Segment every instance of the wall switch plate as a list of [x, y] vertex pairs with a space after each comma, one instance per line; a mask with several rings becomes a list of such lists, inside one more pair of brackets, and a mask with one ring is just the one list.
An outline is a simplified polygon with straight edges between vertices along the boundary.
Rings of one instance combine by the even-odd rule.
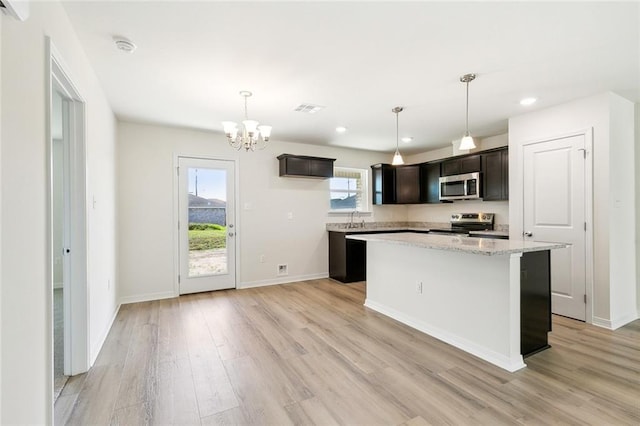
[[265, 263], [265, 255], [260, 255], [259, 258], [259, 262], [261, 263]]
[[290, 220], [293, 219], [293, 212], [288, 212], [287, 214], [287, 218]]
[[423, 292], [423, 284], [422, 282], [418, 282], [416, 288], [417, 294], [422, 294]]

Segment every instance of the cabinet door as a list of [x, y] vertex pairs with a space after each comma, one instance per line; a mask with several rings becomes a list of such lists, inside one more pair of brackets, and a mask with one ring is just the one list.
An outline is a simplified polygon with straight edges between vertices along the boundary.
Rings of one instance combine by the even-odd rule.
[[309, 161], [306, 159], [297, 158], [293, 157], [287, 157], [285, 161], [286, 168], [285, 173], [289, 175], [300, 175], [304, 176], [309, 175]]
[[310, 176], [325, 177], [329, 177], [327, 178], [333, 177], [333, 161], [317, 159], [310, 159], [309, 162]]
[[398, 166], [395, 170], [395, 180], [396, 204], [412, 204], [420, 202], [420, 165], [410, 165], [408, 166]]
[[374, 205], [387, 204], [395, 204], [395, 167], [387, 164], [380, 164], [372, 166], [372, 176], [373, 180], [372, 191], [372, 202]]
[[487, 201], [498, 200], [503, 200], [503, 184], [501, 152], [497, 151], [482, 155], [483, 200]]
[[454, 160], [450, 160], [444, 161], [441, 164], [441, 168], [442, 176], [448, 176], [460, 174], [460, 162], [459, 158]]
[[441, 163], [433, 163], [423, 164], [421, 167], [421, 201], [425, 203], [439, 203], [439, 180]]
[[490, 152], [482, 155], [483, 189], [483, 200], [487, 201], [504, 200], [508, 200], [508, 148], [496, 151]]
[[502, 199], [507, 201], [509, 198], [509, 162], [508, 149], [501, 150], [502, 172], [502, 186], [503, 190]]
[[479, 172], [481, 169], [481, 158], [479, 154], [475, 154], [477, 155], [472, 155], [460, 158], [460, 173], [462, 174], [466, 173]]

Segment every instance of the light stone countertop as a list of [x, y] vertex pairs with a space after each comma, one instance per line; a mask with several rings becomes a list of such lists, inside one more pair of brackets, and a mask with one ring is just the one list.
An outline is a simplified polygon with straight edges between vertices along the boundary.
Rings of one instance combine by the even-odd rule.
[[507, 254], [549, 250], [567, 247], [567, 245], [562, 243], [546, 243], [517, 240], [507, 240], [491, 238], [482, 238], [451, 235], [431, 234], [422, 234], [407, 232], [403, 233], [380, 234], [358, 235], [350, 235], [345, 238], [350, 239], [375, 242], [381, 242], [432, 249], [462, 252], [473, 254], [486, 255], [503, 255]]
[[480, 236], [480, 237], [485, 235], [487, 236], [500, 237], [504, 237], [508, 238], [509, 237], [509, 233], [504, 231], [496, 230], [484, 230], [482, 231], [471, 231], [468, 233], [472, 236]]
[[352, 228], [348, 228], [349, 223], [331, 223], [326, 225], [326, 230], [333, 232], [356, 233], [384, 232], [403, 231], [420, 231], [424, 232], [429, 231], [430, 228], [443, 228], [450, 225], [443, 223], [419, 222], [365, 222], [363, 226], [356, 222]]

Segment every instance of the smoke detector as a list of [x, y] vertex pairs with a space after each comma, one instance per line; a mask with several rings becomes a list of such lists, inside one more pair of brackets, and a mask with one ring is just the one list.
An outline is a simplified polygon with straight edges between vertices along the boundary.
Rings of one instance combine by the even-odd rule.
[[117, 49], [127, 53], [132, 53], [136, 50], [137, 46], [131, 41], [125, 38], [119, 37], [114, 37], [114, 41]]

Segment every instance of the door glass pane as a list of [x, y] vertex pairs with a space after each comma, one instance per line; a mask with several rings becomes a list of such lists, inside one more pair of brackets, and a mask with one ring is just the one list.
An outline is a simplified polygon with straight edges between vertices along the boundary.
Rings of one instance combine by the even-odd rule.
[[226, 227], [227, 183], [226, 171], [218, 169], [196, 168], [188, 168], [188, 218], [189, 226], [188, 235], [189, 257], [189, 277], [208, 275], [227, 274], [228, 270], [227, 259], [227, 231]]

